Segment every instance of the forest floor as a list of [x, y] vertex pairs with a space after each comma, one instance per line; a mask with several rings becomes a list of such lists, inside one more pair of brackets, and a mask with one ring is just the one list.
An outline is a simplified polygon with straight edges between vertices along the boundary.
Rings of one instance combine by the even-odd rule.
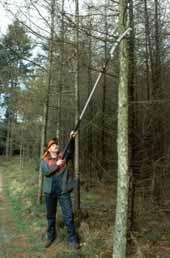
[[[115, 202], [116, 188], [115, 184], [105, 184], [98, 182], [95, 187], [88, 189], [83, 184], [81, 194], [81, 221], [78, 230], [81, 248], [77, 251], [69, 249], [66, 242], [67, 235], [62, 220], [61, 212], [59, 209], [57, 214], [58, 224], [58, 241], [53, 244], [50, 248], [45, 249], [44, 244], [46, 232], [46, 220], [44, 203], [40, 205], [36, 205], [37, 185], [37, 171], [29, 164], [25, 165], [21, 164], [15, 159], [9, 161], [0, 159], [0, 168], [0, 258], [93, 258], [112, 258], [113, 229], [115, 210]], [[128, 258], [170, 258], [170, 210], [165, 206], [159, 209], [146, 209], [138, 211], [138, 219], [137, 228], [132, 237], [132, 243], [128, 251]], [[74, 221], [77, 223], [77, 219]]]
[[[23, 257], [29, 257], [25, 251], [27, 248], [27, 241], [24, 234], [20, 233], [19, 235], [16, 230], [16, 226], [11, 214], [10, 202], [9, 201], [4, 195], [4, 184], [2, 175], [0, 175], [0, 257], [11, 257], [16, 258]], [[20, 255], [22, 252], [22, 256]]]

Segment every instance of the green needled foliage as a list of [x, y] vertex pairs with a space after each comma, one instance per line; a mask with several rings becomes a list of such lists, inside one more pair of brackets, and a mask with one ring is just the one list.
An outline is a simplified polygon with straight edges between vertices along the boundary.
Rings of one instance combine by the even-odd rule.
[[[20, 101], [22, 95], [27, 88], [27, 81], [31, 74], [32, 70], [30, 66], [30, 62], [28, 61], [31, 56], [32, 45], [31, 40], [28, 36], [26, 32], [24, 27], [20, 24], [19, 20], [15, 20], [13, 24], [9, 25], [8, 30], [5, 36], [1, 39], [0, 50], [0, 74], [1, 82], [0, 80], [1, 89], [0, 93], [3, 94], [3, 99], [1, 105], [5, 117], [1, 117], [4, 122], [6, 134], [5, 152], [7, 156], [15, 152], [16, 149], [19, 149], [19, 139], [21, 134], [22, 127], [21, 123], [23, 119], [20, 110], [23, 106]], [[0, 139], [1, 143], [4, 139]]]

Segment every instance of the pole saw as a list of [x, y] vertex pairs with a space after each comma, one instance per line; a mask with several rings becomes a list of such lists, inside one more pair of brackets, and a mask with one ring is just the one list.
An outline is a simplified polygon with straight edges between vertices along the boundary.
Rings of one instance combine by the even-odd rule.
[[[88, 106], [91, 99], [98, 85], [101, 80], [103, 75], [105, 72], [107, 66], [109, 62], [114, 56], [115, 51], [117, 47], [120, 43], [127, 35], [127, 34], [133, 29], [129, 28], [121, 35], [120, 35], [112, 47], [110, 51], [110, 54], [102, 68], [91, 91], [82, 111], [77, 122], [73, 131], [72, 130], [72, 135], [73, 135], [78, 131], [80, 124]], [[63, 158], [67, 160], [68, 153], [70, 145], [73, 140], [73, 136], [71, 136], [63, 152]]]

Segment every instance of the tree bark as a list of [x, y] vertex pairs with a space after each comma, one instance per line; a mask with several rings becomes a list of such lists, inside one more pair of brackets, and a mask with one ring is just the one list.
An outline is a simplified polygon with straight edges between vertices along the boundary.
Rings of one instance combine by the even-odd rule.
[[[46, 121], [47, 111], [47, 107], [45, 103], [44, 108], [44, 110], [43, 121], [41, 135], [41, 139], [40, 156], [40, 160], [43, 154], [45, 145], [46, 134], [47, 126]], [[38, 188], [37, 203], [42, 203], [43, 193], [43, 180], [44, 178], [39, 168]]]
[[[128, 232], [130, 233], [133, 229], [135, 225], [135, 214], [134, 210], [135, 206], [135, 201], [136, 181], [136, 177], [135, 177], [137, 173], [136, 168], [136, 152], [137, 140], [135, 135], [137, 119], [137, 115], [136, 114], [134, 105], [130, 105], [129, 110], [129, 172], [130, 176], [129, 181], [129, 202], [128, 223]], [[132, 29], [129, 39], [129, 48], [128, 77], [128, 94], [129, 102], [131, 103], [136, 100], [135, 95], [135, 51], [134, 53], [135, 47], [135, 36], [134, 23], [133, 0], [129, 0], [129, 24]]]
[[160, 55], [160, 29], [159, 12], [159, 1], [157, 0], [155, 0], [155, 61], [154, 78], [154, 84], [155, 88], [154, 90], [156, 97], [160, 97], [161, 91], [161, 80], [160, 73], [161, 75]]
[[10, 147], [9, 149], [10, 141], [10, 134], [11, 124], [10, 117], [9, 115], [7, 122], [7, 132], [6, 143], [5, 154], [7, 158], [9, 155], [9, 151]]
[[[106, 163], [105, 158], [106, 154], [106, 150], [105, 133], [106, 129], [105, 124], [106, 106], [106, 93], [107, 77], [105, 73], [104, 72], [103, 83], [103, 92], [102, 109], [102, 135], [101, 139], [102, 153], [103, 167], [105, 167]], [[107, 46], [108, 44], [107, 39], [108, 29], [107, 16], [108, 0], [105, 0], [105, 15], [104, 19], [105, 29], [105, 41], [104, 48], [105, 62], [106, 62], [108, 55]], [[100, 175], [100, 180], [102, 177], [102, 175], [98, 174]]]
[[[40, 160], [43, 153], [45, 144], [47, 140], [48, 119], [49, 115], [49, 101], [51, 89], [52, 77], [53, 56], [54, 46], [53, 48], [54, 34], [54, 24], [55, 10], [56, 0], [51, 0], [51, 28], [49, 44], [48, 63], [48, 73], [47, 90], [47, 94], [44, 109], [43, 119], [42, 130], [41, 145], [40, 156]], [[40, 203], [41, 203], [42, 199], [42, 193], [43, 177], [41, 172], [39, 169], [38, 191], [37, 202]]]
[[[117, 191], [116, 214], [114, 234], [113, 241], [113, 258], [125, 258], [126, 256], [127, 229], [128, 201], [128, 189], [129, 187], [128, 183], [129, 179], [128, 172], [128, 58], [127, 39], [124, 39], [120, 45], [120, 76], [118, 96], [118, 134], [117, 139], [118, 161], [118, 174]], [[120, 25], [120, 33], [124, 32], [126, 28], [126, 24], [127, 0], [119, 0], [120, 8], [120, 15], [119, 19]]]
[[145, 25], [145, 46], [146, 56], [145, 60], [146, 68], [146, 88], [147, 100], [150, 100], [151, 93], [150, 86], [150, 81], [149, 64], [149, 49], [148, 38], [149, 28], [148, 21], [147, 4], [147, 0], [144, 0], [144, 9]]
[[[76, 110], [75, 119], [75, 123], [76, 125], [79, 118], [79, 0], [76, 0], [75, 3], [75, 14], [76, 34], [76, 55], [75, 74], [75, 100]], [[79, 134], [77, 134], [75, 141], [75, 157], [74, 161], [75, 177], [76, 182], [75, 197], [75, 210], [80, 210], [80, 182], [79, 163]]]
[[[153, 69], [154, 69], [153, 53], [151, 39], [151, 35], [149, 19], [148, 8], [148, 1], [146, 0], [144, 0], [144, 10], [145, 24], [145, 28], [146, 46], [146, 50], [147, 50], [146, 54], [147, 54], [146, 58], [147, 80], [147, 84], [149, 83], [148, 80], [149, 80], [148, 75], [149, 77], [149, 59], [150, 61], [151, 80], [151, 84], [150, 86], [148, 85], [146, 86], [149, 86], [148, 90], [148, 99], [150, 99], [152, 98], [153, 90], [153, 79], [154, 73]], [[148, 62], [147, 60], [148, 58]]]
[[57, 110], [58, 108], [57, 116], [58, 114], [57, 121], [57, 129], [56, 136], [59, 140], [60, 139], [61, 123], [62, 105], [62, 92], [64, 85], [64, 46], [65, 34], [64, 17], [64, 0], [62, 0], [62, 7], [61, 16], [62, 14], [61, 21], [61, 29], [60, 36], [61, 40], [60, 47], [60, 63], [59, 80], [59, 87], [58, 92], [59, 92], [58, 97], [58, 101]]
[[[93, 154], [93, 135], [92, 128], [91, 124], [89, 124], [88, 129], [88, 149], [87, 166], [87, 170], [89, 177], [90, 178], [88, 180], [90, 188], [92, 185], [92, 162], [91, 157]], [[92, 73], [90, 68], [92, 65], [92, 40], [91, 36], [88, 36], [88, 50], [89, 48], [88, 55], [88, 96], [89, 96], [92, 89]], [[89, 16], [89, 20], [88, 24], [89, 30], [89, 34], [91, 34], [92, 30], [92, 20], [91, 15], [92, 9], [90, 5], [88, 11]], [[89, 114], [88, 118], [90, 122], [91, 121], [93, 116], [93, 102], [91, 102], [91, 104], [89, 108]]]

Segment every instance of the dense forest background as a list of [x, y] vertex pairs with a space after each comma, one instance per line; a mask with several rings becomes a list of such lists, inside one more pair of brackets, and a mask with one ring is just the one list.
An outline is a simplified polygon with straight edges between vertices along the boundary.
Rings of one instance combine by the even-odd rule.
[[[0, 125], [0, 154], [9, 157], [17, 155], [23, 167], [30, 159], [34, 162], [36, 170], [45, 145], [50, 138], [58, 137], [60, 141], [60, 146], [62, 150], [69, 139], [70, 131], [74, 129], [75, 123], [90, 93], [98, 74], [109, 56], [109, 52], [119, 35], [119, 14], [120, 2], [112, 0], [105, 0], [96, 2], [88, 1], [44, 0], [38, 1], [29, 0], [23, 1], [22, 6], [18, 4], [14, 12], [7, 0], [0, 3], [13, 18], [13, 22], [8, 26], [6, 33], [0, 35], [0, 104], [1, 108]], [[126, 26], [133, 28], [128, 37], [128, 97], [129, 119], [129, 176], [130, 182], [129, 197], [130, 201], [129, 210], [130, 228], [137, 231], [139, 229], [142, 215], [151, 209], [155, 215], [158, 209], [167, 211], [169, 203], [170, 194], [169, 187], [170, 181], [169, 170], [170, 148], [170, 126], [169, 122], [170, 114], [170, 43], [170, 6], [169, 0], [130, 0], [126, 1], [127, 21]], [[101, 81], [90, 103], [80, 126], [77, 143], [78, 155], [76, 159], [76, 171], [81, 174], [80, 180], [87, 190], [98, 186], [116, 183], [117, 175], [117, 136], [120, 132], [117, 129], [118, 95], [118, 87], [120, 75], [119, 60], [119, 49], [109, 63]]]

